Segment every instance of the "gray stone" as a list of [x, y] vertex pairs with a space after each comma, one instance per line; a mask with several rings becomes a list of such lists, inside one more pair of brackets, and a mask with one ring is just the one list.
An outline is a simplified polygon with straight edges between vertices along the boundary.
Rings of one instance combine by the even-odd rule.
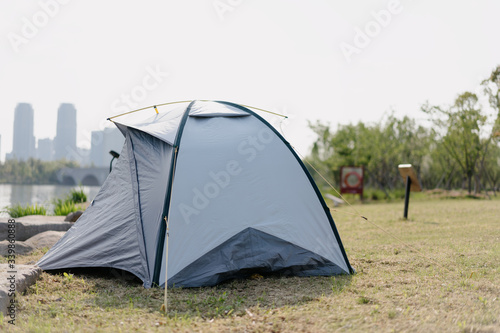
[[69, 213], [66, 217], [64, 221], [71, 222], [76, 222], [78, 219], [83, 213], [82, 211], [77, 211], [75, 212]]
[[[73, 223], [60, 221], [60, 217], [42, 216], [38, 216], [36, 217], [24, 217], [16, 220], [16, 231], [15, 236], [16, 242], [21, 241], [25, 241], [33, 236], [46, 231], [66, 231], [70, 229], [73, 225]], [[8, 223], [7, 219], [3, 219], [0, 223], [0, 241], [6, 240], [8, 233]], [[54, 221], [49, 220], [52, 218], [59, 218]]]
[[[66, 233], [63, 231], [47, 231], [36, 235], [32, 237], [26, 241], [24, 243], [31, 246], [35, 249], [43, 248], [46, 247], [50, 248]], [[16, 245], [17, 247], [17, 242]]]
[[[30, 244], [26, 244], [26, 242], [20, 241], [15, 243], [15, 254], [18, 255], [23, 255], [28, 253], [34, 250], [34, 249]], [[9, 250], [8, 245], [11, 244], [7, 241], [1, 241], [0, 244], [0, 255], [3, 256], [7, 256], [9, 255], [8, 250]]]
[[[45, 222], [63, 222], [65, 217], [63, 216], [40, 215], [27, 215], [29, 216], [24, 216], [20, 218], [16, 218], [15, 220], [19, 222], [36, 222], [40, 223]], [[0, 220], [2, 222], [7, 219], [4, 218]]]
[[42, 271], [39, 267], [32, 265], [15, 265], [14, 269], [9, 268], [8, 264], [0, 264], [0, 311], [2, 311], [9, 321], [10, 317], [8, 317], [8, 307], [12, 298], [9, 296], [11, 288], [9, 278], [14, 276], [15, 280], [15, 292], [19, 294], [23, 293], [28, 287], [36, 282]]
[[[36, 235], [25, 241], [15, 241], [15, 255], [21, 255], [26, 254], [36, 249], [40, 249], [45, 247], [50, 248], [65, 234], [65, 232], [57, 231], [47, 231]], [[0, 241], [0, 255], [4, 256], [8, 256], [8, 245], [11, 244], [7, 241]]]

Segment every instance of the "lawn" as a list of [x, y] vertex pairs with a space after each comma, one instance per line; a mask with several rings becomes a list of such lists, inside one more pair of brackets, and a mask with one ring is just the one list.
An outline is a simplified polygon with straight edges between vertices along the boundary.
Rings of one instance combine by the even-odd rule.
[[[134, 332], [176, 331], [181, 332], [240, 332], [245, 331], [268, 332], [350, 332], [500, 332], [500, 200], [455, 199], [430, 201], [416, 200], [410, 204], [410, 221], [402, 220], [403, 202], [362, 205], [341, 208], [332, 213], [352, 265], [358, 273], [352, 276], [300, 278], [274, 276], [229, 282], [213, 288], [169, 289], [169, 311], [167, 317], [159, 311], [163, 300], [163, 290], [157, 289], [146, 290], [136, 280], [118, 271], [109, 271], [98, 274], [42, 274], [41, 279], [19, 298], [16, 329], [21, 332]], [[18, 263], [32, 262], [41, 257], [43, 251], [17, 258]], [[369, 221], [353, 215], [358, 209]], [[3, 328], [13, 329], [4, 319]], [[385, 231], [373, 225], [370, 221], [382, 227]]]

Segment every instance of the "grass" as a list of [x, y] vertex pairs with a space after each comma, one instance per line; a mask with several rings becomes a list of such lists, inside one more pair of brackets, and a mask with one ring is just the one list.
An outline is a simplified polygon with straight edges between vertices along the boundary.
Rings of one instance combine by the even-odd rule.
[[[456, 199], [491, 199], [495, 195], [493, 191], [483, 192], [476, 194], [470, 194], [465, 190], [454, 190], [433, 189], [429, 190], [425, 190], [421, 192], [411, 192], [411, 201], [418, 201], [441, 200]], [[405, 197], [405, 189], [396, 189], [387, 191], [388, 197], [384, 191], [374, 188], [365, 188], [363, 195], [363, 203], [366, 204], [372, 203], [377, 204], [385, 202], [387, 203], [403, 201]], [[359, 194], [343, 194], [343, 197], [348, 201], [352, 203], [360, 203], [361, 201]], [[326, 191], [331, 194], [338, 197], [339, 194], [327, 188]]]
[[[87, 197], [82, 187], [75, 189], [71, 189], [70, 193], [63, 199], [58, 198], [53, 200], [53, 215], [60, 216], [65, 216], [71, 213], [79, 210], [83, 211], [87, 208], [84, 203], [87, 201]], [[19, 204], [5, 207], [3, 211], [13, 218], [18, 218], [30, 215], [47, 215], [47, 210], [44, 206], [32, 205], [23, 206]]]
[[[20, 332], [165, 332], [242, 332], [333, 332], [337, 331], [372, 332], [500, 332], [500, 200], [454, 199], [410, 202], [409, 221], [402, 220], [403, 206], [401, 202], [354, 206], [366, 217], [416, 250], [412, 250], [372, 224], [351, 214], [353, 210], [347, 206], [332, 212], [350, 260], [358, 274], [351, 276], [316, 277], [306, 278], [266, 276], [262, 278], [232, 281], [212, 288], [169, 289], [169, 312], [167, 317], [160, 310], [163, 300], [163, 289], [144, 289], [139, 282], [128, 274], [115, 270], [93, 273], [42, 274], [41, 278], [19, 298], [16, 330]], [[45, 250], [16, 258], [19, 264], [33, 262], [40, 258]], [[9, 328], [4, 320], [3, 328]]]
[[86, 209], [82, 203], [86, 202], [87, 198], [86, 194], [84, 193], [82, 188], [77, 189], [71, 189], [70, 194], [63, 199], [56, 199], [53, 201], [54, 207], [54, 215], [59, 216], [65, 216], [70, 213], [75, 212], [79, 210], [83, 211]]
[[19, 218], [24, 216], [33, 215], [46, 215], [47, 212], [45, 207], [41, 206], [36, 205], [38, 204], [33, 205], [29, 205], [23, 206], [19, 204], [14, 204], [16, 205], [9, 206], [4, 208], [4, 212], [8, 213], [10, 217], [15, 218]]
[[83, 203], [87, 201], [87, 196], [84, 192], [82, 187], [81, 187], [77, 189], [71, 189], [68, 199], [68, 201], [70, 201], [74, 203]]
[[84, 205], [80, 204], [76, 204], [72, 201], [67, 198], [67, 199], [64, 200], [60, 199], [55, 199], [54, 202], [54, 215], [59, 216], [65, 216], [69, 214], [70, 213], [75, 212], [79, 210], [84, 211], [85, 209]]

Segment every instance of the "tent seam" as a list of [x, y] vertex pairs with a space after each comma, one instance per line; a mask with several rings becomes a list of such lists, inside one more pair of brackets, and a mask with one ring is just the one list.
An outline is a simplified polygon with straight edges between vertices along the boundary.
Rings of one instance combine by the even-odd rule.
[[[174, 170], [176, 166], [176, 155], [178, 155], [180, 150], [180, 143], [183, 132], [188, 119], [189, 113], [192, 107], [196, 101], [192, 101], [187, 107], [180, 122], [177, 134], [174, 143], [173, 148], [174, 150], [171, 158], [169, 182], [167, 188], [165, 196], [163, 212], [162, 216], [167, 218], [170, 205], [171, 198], [173, 187], [173, 178]], [[166, 224], [162, 221], [160, 224], [160, 229], [158, 235], [158, 239], [154, 270], [153, 279], [153, 283], [159, 285], [160, 276], [164, 249], [166, 230]], [[177, 148], [177, 153], [174, 152]]]
[[[137, 200], [135, 200], [136, 210], [136, 214], [139, 220], [140, 226], [140, 231], [142, 235], [142, 239], [144, 250], [145, 263], [148, 275], [147, 283], [149, 287], [151, 283], [151, 277], [149, 265], [148, 256], [146, 248], [146, 242], [144, 234], [144, 225], [142, 216], [142, 212], [140, 208], [141, 204], [140, 187], [138, 174], [137, 161], [134, 149], [134, 144], [132, 138], [129, 133], [128, 137], [130, 144], [131, 155], [133, 158], [133, 170], [131, 170], [131, 177], [135, 176], [136, 180], [137, 186], [136, 196]], [[138, 242], [141, 237], [138, 234]]]

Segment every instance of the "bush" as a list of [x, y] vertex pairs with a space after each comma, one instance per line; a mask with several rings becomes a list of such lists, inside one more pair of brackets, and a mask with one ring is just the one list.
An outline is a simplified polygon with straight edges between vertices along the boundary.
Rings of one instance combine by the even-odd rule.
[[77, 189], [72, 189], [71, 191], [68, 199], [72, 202], [75, 203], [82, 203], [87, 201], [87, 197], [85, 193], [83, 192], [83, 188], [80, 187], [77, 191]]
[[372, 200], [375, 201], [388, 199], [386, 195], [383, 190], [372, 188], [365, 188], [364, 193], [364, 198], [368, 200]]
[[55, 199], [54, 202], [54, 215], [59, 216], [65, 216], [69, 214], [70, 213], [75, 212], [79, 210], [85, 210], [85, 208], [80, 204], [76, 204], [72, 201], [70, 197], [69, 197], [64, 200], [60, 199]]
[[38, 206], [37, 204], [33, 205], [29, 205], [23, 206], [19, 204], [15, 204], [15, 205], [9, 207], [5, 207], [4, 212], [8, 213], [10, 217], [15, 218], [17, 218], [30, 215], [46, 215], [46, 208], [42, 206]]

